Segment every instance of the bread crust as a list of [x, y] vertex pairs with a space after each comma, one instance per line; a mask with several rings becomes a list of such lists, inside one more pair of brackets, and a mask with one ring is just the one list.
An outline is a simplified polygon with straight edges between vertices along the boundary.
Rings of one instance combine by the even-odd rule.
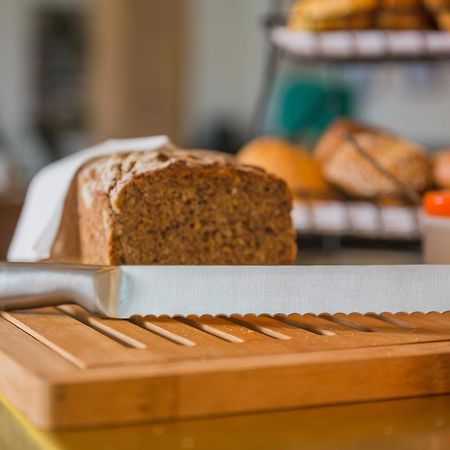
[[377, 0], [344, 0], [340, 1], [328, 0], [302, 0], [295, 2], [291, 9], [288, 19], [288, 27], [295, 30], [309, 30], [318, 31], [348, 29], [363, 29], [370, 28], [373, 22], [373, 14], [377, 5]]
[[442, 188], [450, 189], [450, 149], [446, 149], [439, 152], [434, 156], [433, 161], [433, 180], [436, 185]]
[[[404, 30], [408, 29], [415, 30], [430, 29], [432, 24], [421, 0], [303, 0], [297, 0], [292, 7], [288, 19], [288, 27], [295, 30], [323, 31], [342, 30], [379, 29]], [[431, 2], [444, 2], [449, 0], [427, 0]]]
[[426, 7], [433, 16], [439, 28], [446, 31], [450, 31], [450, 0], [423, 0]]
[[344, 133], [348, 131], [352, 133], [356, 133], [372, 129], [367, 125], [357, 122], [347, 118], [339, 118], [334, 120], [328, 128], [323, 134], [315, 147], [314, 154], [318, 161], [322, 163], [326, 162], [339, 145], [342, 144]]
[[228, 156], [213, 152], [181, 150], [168, 146], [157, 151], [120, 154], [98, 159], [85, 166], [78, 176], [79, 225], [82, 259], [84, 263], [108, 265], [125, 264], [292, 264], [296, 255], [295, 235], [290, 218], [291, 198], [285, 182], [257, 168], [238, 164]]
[[286, 181], [292, 193], [296, 199], [327, 199], [334, 198], [335, 194], [332, 188], [326, 180], [323, 175], [319, 164], [308, 150], [290, 143], [282, 139], [269, 136], [259, 138], [255, 139], [244, 146], [239, 152], [237, 156], [238, 161], [242, 163], [260, 167]]
[[376, 199], [382, 197], [403, 198], [404, 194], [395, 183], [379, 170], [358, 152], [353, 143], [346, 139], [344, 132], [351, 131], [354, 138], [357, 142], [372, 159], [387, 172], [410, 190], [416, 193], [423, 192], [431, 183], [431, 167], [429, 159], [421, 147], [385, 131], [345, 120], [334, 123], [319, 143], [317, 150], [326, 179], [352, 197], [370, 199]]

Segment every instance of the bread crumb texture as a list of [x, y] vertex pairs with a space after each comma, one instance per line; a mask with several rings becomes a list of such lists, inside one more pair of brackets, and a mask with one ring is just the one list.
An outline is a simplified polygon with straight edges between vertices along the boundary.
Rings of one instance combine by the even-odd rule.
[[82, 168], [78, 176], [79, 228], [83, 263], [106, 265], [129, 264], [250, 264], [292, 264], [296, 254], [295, 235], [290, 216], [292, 198], [284, 181], [257, 168], [237, 163], [229, 156], [215, 152], [178, 149], [170, 145], [157, 150], [114, 155], [93, 160]]

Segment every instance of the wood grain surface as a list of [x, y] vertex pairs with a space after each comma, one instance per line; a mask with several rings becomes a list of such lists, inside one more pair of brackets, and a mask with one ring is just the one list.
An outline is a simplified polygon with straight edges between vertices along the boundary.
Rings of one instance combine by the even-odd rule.
[[66, 306], [0, 314], [0, 392], [39, 427], [50, 429], [67, 429], [228, 414], [428, 395], [450, 393], [450, 314], [429, 313], [366, 315], [357, 314], [268, 316], [194, 317], [135, 317], [129, 321], [96, 318], [77, 306]]

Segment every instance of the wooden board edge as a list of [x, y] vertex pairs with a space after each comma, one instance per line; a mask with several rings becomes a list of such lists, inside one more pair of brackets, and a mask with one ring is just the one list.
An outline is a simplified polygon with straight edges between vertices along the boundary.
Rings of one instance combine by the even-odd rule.
[[350, 363], [360, 361], [385, 359], [409, 356], [424, 356], [450, 353], [450, 340], [390, 345], [344, 349], [334, 349], [312, 352], [302, 352], [248, 356], [230, 357], [210, 359], [197, 359], [147, 364], [108, 367], [110, 366], [96, 367], [81, 371], [61, 372], [48, 373], [49, 379], [56, 385], [83, 384], [101, 382], [108, 379], [113, 379], [117, 381], [123, 381], [145, 377], [150, 378], [177, 376], [200, 372], [204, 374], [229, 371], [259, 369], [305, 365], [316, 365], [326, 361], [330, 363]]
[[208, 362], [204, 362], [204, 370], [191, 370], [138, 377], [132, 376], [127, 379], [115, 379], [111, 377], [103, 381], [87, 381], [76, 383], [62, 383], [51, 386], [49, 390], [51, 411], [46, 420], [38, 422], [50, 429], [67, 429], [162, 420], [169, 420], [316, 406], [450, 393], [450, 346], [446, 345], [430, 344], [415, 344], [414, 347], [428, 345], [427, 351], [416, 354], [405, 348], [410, 346], [396, 346], [383, 353], [375, 352], [368, 359], [350, 358], [346, 360], [309, 363], [296, 362], [285, 358], [284, 362], [272, 366], [258, 365], [229, 368], [217, 365], [212, 370]]
[[52, 376], [77, 372], [77, 368], [61, 358], [41, 343], [23, 332], [14, 325], [0, 317], [0, 394], [38, 426], [47, 427], [53, 423], [53, 412], [54, 406], [52, 396], [50, 392], [52, 388]]
[[54, 400], [51, 393], [52, 387], [51, 383], [45, 379], [29, 372], [12, 358], [4, 354], [0, 355], [0, 362], [2, 374], [0, 378], [0, 389], [1, 395], [37, 426], [45, 428], [51, 427], [54, 422]]

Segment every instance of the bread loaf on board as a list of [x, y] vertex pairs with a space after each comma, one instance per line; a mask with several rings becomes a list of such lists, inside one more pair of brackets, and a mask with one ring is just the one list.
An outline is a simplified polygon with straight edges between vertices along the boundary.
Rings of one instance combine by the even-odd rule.
[[231, 157], [215, 152], [181, 150], [170, 146], [155, 151], [118, 154], [97, 159], [87, 164], [78, 174], [78, 202], [80, 242], [82, 262], [88, 264], [112, 265], [127, 264], [289, 264], [294, 262], [296, 253], [295, 236], [290, 217], [291, 197], [285, 182], [260, 169], [236, 163]]

